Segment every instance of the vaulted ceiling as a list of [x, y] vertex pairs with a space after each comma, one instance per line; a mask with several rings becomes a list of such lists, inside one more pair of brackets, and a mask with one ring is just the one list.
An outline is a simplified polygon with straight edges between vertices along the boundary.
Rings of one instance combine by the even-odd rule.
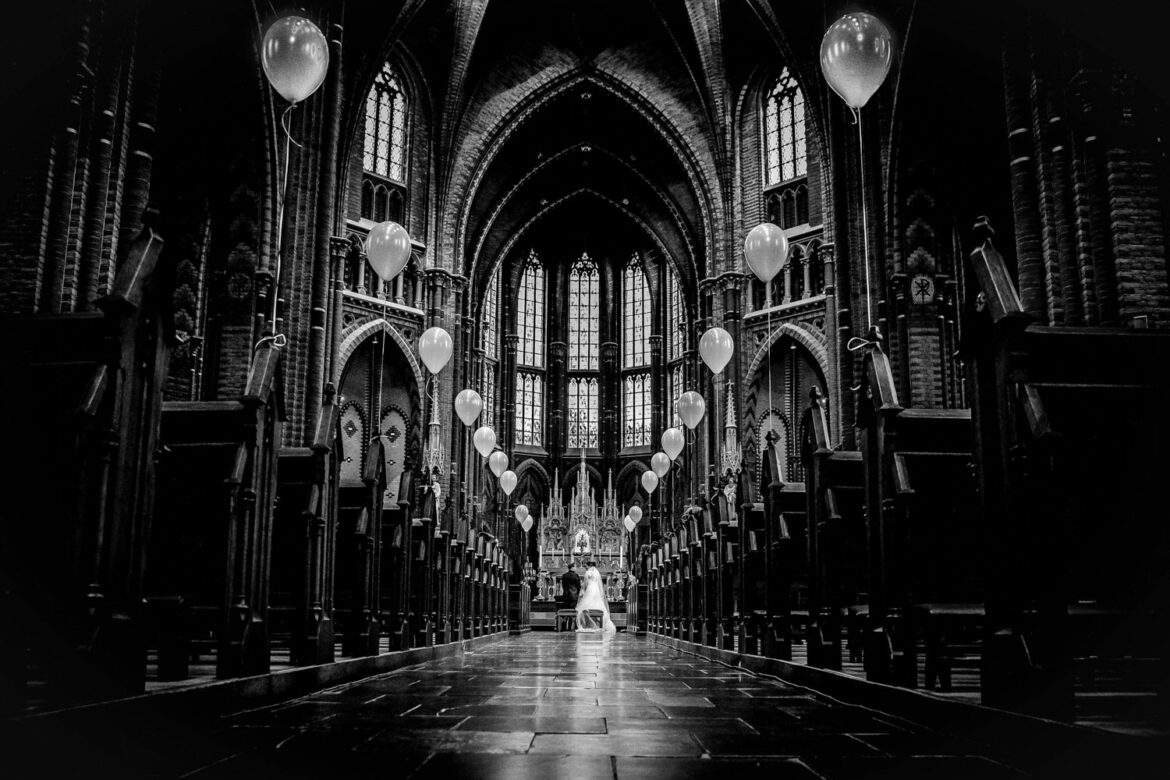
[[[382, 57], [394, 56], [413, 67], [429, 112], [436, 158], [432, 243], [438, 261], [482, 284], [493, 267], [533, 229], [588, 199], [600, 212], [634, 227], [675, 262], [685, 281], [706, 276], [718, 250], [713, 237], [725, 234], [734, 183], [729, 119], [741, 90], [761, 68], [788, 61], [786, 31], [797, 31], [809, 58], [819, 37], [824, 13], [821, 2], [779, 3], [784, 21], [766, 0], [524, 0], [416, 1], [399, 4], [396, 10], [359, 0], [347, 10], [347, 50], [361, 52], [360, 70]], [[369, 17], [354, 31], [353, 20], [369, 4]]]

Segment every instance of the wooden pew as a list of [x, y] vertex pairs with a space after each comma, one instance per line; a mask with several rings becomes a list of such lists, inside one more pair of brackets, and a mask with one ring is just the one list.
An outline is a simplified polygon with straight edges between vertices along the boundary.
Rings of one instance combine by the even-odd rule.
[[965, 321], [963, 353], [969, 372], [984, 534], [988, 538], [987, 643], [983, 660], [982, 695], [984, 703], [1065, 719], [1072, 717], [1077, 668], [1113, 660], [1161, 667], [1163, 682], [1149, 681], [1147, 690], [1167, 699], [1170, 582], [1163, 574], [1170, 566], [1170, 533], [1162, 520], [1170, 415], [1165, 401], [1170, 391], [1170, 333], [1129, 327], [1051, 327], [1034, 321], [1022, 306], [1006, 262], [994, 246], [992, 229], [982, 219], [976, 226], [977, 247], [969, 256], [972, 285], [980, 295]]
[[[919, 602], [960, 604], [949, 613], [952, 620], [972, 614], [982, 592], [978, 558], [970, 554], [979, 544], [975, 511], [976, 497], [971, 473], [973, 453], [970, 411], [957, 409], [906, 409], [899, 403], [894, 372], [879, 339], [865, 346], [862, 402], [858, 419], [864, 434], [862, 446], [868, 513], [868, 560], [869, 604], [866, 665], [867, 678], [917, 688], [922, 620], [944, 619], [938, 609], [918, 609]], [[933, 674], [941, 659], [933, 654], [930, 660]], [[927, 627], [929, 634], [938, 635], [938, 627]], [[941, 649], [937, 641], [931, 643], [932, 652]]]
[[340, 485], [338, 492], [339, 501], [336, 609], [342, 628], [342, 652], [349, 657], [378, 654], [383, 623], [379, 603], [383, 582], [383, 539], [387, 514], [383, 504], [386, 487], [384, 440], [379, 436], [371, 440], [360, 484]]
[[[346, 565], [341, 569], [348, 573], [354, 570], [347, 547], [348, 537], [338, 540], [338, 488], [341, 450], [337, 408], [331, 398], [318, 412], [317, 430], [311, 447], [285, 447], [280, 450], [278, 474], [278, 499], [275, 512], [273, 535], [272, 591], [270, 610], [273, 638], [279, 631], [288, 637], [291, 664], [299, 665], [327, 663], [334, 659], [335, 617], [334, 612], [337, 563], [340, 555]], [[279, 610], [289, 613], [286, 626], [278, 626], [275, 617]]]
[[[808, 664], [837, 671], [842, 668], [842, 630], [848, 607], [858, 604], [860, 596], [868, 589], [867, 579], [864, 511], [863, 468], [861, 453], [837, 450], [831, 445], [824, 401], [814, 387], [801, 422], [801, 456], [805, 471], [806, 524], [809, 591]], [[858, 610], [850, 610], [850, 661], [860, 661], [863, 657]]]
[[192, 642], [205, 642], [196, 652], [213, 651], [218, 678], [265, 673], [270, 667], [268, 613], [273, 515], [283, 408], [278, 349], [266, 343], [257, 348], [242, 398], [234, 401], [169, 402], [163, 407], [162, 440], [166, 450], [160, 464], [148, 583], [150, 595], [183, 596], [191, 622], [186, 633]]
[[109, 294], [95, 302], [96, 311], [0, 317], [0, 401], [10, 456], [0, 480], [5, 496], [4, 520], [0, 523], [0, 611], [6, 623], [0, 631], [0, 709], [57, 704], [132, 694], [143, 691], [146, 670], [144, 580], [153, 509], [159, 419], [171, 348], [174, 343], [166, 269], [159, 265], [162, 237], [148, 224], [119, 260]]

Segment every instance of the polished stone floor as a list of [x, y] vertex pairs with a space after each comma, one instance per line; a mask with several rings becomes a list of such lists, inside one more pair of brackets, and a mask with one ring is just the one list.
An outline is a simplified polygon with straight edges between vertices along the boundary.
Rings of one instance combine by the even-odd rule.
[[489, 643], [459, 657], [419, 665], [331, 689], [294, 701], [235, 714], [178, 743], [164, 736], [153, 737], [149, 725], [137, 734], [124, 734], [96, 766], [87, 758], [88, 776], [157, 777], [226, 778], [308, 777], [431, 778], [606, 778], [775, 778], [1018, 778], [1024, 775], [979, 755], [975, 747], [877, 712], [842, 704], [781, 683], [748, 674], [625, 634], [530, 633]]

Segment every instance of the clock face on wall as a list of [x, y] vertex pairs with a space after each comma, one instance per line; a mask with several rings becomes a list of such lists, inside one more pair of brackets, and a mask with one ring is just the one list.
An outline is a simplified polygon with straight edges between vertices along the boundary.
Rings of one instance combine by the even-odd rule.
[[911, 281], [911, 295], [914, 302], [921, 304], [925, 304], [933, 301], [934, 295], [934, 286], [933, 279], [929, 276], [920, 274], [913, 277]]

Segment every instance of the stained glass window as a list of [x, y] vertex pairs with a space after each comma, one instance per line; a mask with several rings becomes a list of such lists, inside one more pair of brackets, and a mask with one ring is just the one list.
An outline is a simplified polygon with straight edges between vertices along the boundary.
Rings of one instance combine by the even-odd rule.
[[667, 263], [667, 321], [666, 325], [668, 346], [667, 353], [667, 361], [674, 361], [681, 358], [685, 347], [685, 334], [682, 330], [684, 318], [681, 288], [673, 265]]
[[650, 444], [651, 434], [650, 401], [651, 380], [649, 372], [627, 375], [624, 380], [624, 410], [623, 447], [646, 446]]
[[650, 333], [651, 319], [650, 295], [643, 266], [640, 258], [635, 255], [627, 262], [624, 273], [623, 296], [623, 368], [630, 368], [648, 365], [650, 354], [648, 340]]
[[484, 367], [482, 386], [480, 391], [483, 404], [479, 425], [495, 426], [495, 399], [496, 377], [496, 365], [488, 362]]
[[499, 266], [490, 278], [487, 288], [481, 315], [483, 324], [482, 331], [484, 356], [488, 359], [493, 361], [498, 359], [498, 327], [497, 323], [498, 309], [499, 279]]
[[596, 377], [574, 377], [569, 380], [568, 448], [598, 448], [598, 381]]
[[406, 113], [405, 98], [394, 73], [388, 63], [376, 78], [373, 86], [367, 96], [363, 164], [365, 170], [399, 182], [405, 182], [405, 117]]
[[517, 445], [543, 446], [543, 406], [544, 396], [543, 377], [539, 374], [520, 372], [516, 378], [515, 409], [515, 440]]
[[803, 94], [788, 69], [784, 68], [772, 91], [764, 103], [765, 186], [769, 186], [806, 175], [807, 165], [807, 156]]
[[674, 410], [677, 399], [684, 391], [683, 365], [680, 363], [671, 367], [668, 377], [669, 383], [667, 403], [667, 409]]
[[542, 368], [544, 364], [544, 312], [545, 280], [544, 269], [535, 252], [531, 251], [525, 263], [519, 290], [517, 320], [519, 340], [517, 356], [517, 364]]
[[569, 371], [598, 369], [599, 319], [600, 305], [598, 268], [586, 253], [574, 263], [570, 272], [569, 281]]

